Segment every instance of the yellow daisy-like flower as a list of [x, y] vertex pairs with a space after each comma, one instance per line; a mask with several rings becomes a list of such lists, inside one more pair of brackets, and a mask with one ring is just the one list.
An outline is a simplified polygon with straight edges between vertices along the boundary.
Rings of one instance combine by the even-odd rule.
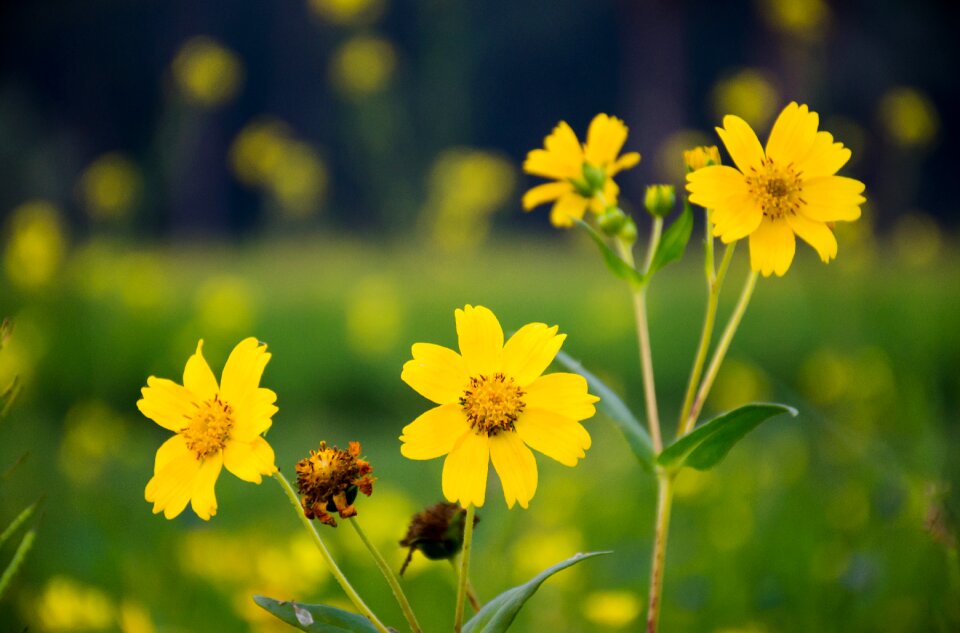
[[751, 267], [765, 276], [775, 273], [780, 277], [790, 268], [795, 252], [795, 236], [799, 236], [816, 250], [825, 263], [837, 256], [837, 242], [829, 223], [857, 220], [860, 216], [865, 186], [861, 181], [834, 175], [850, 158], [851, 152], [826, 131], [818, 131], [819, 117], [806, 106], [791, 102], [776, 119], [764, 150], [751, 127], [739, 117], [728, 115], [717, 130], [737, 168], [720, 165], [707, 166], [687, 174], [687, 187], [692, 202], [711, 209], [715, 235], [727, 243], [749, 236]]
[[207, 520], [216, 513], [215, 484], [223, 466], [240, 479], [259, 484], [263, 475], [271, 475], [277, 471], [273, 449], [261, 435], [272, 425], [272, 417], [278, 410], [274, 403], [277, 395], [271, 390], [259, 387], [261, 376], [271, 356], [255, 338], [251, 337], [238, 343], [228, 358], [219, 384], [202, 354], [202, 339], [184, 367], [183, 386], [164, 378], [149, 377], [137, 405], [143, 414], [161, 426], [176, 433], [157, 450], [154, 473], [145, 490], [146, 501], [154, 503], [153, 513], [163, 512], [167, 520], [177, 517], [190, 501], [193, 510], [202, 519]]
[[551, 213], [551, 222], [558, 227], [570, 227], [574, 220], [582, 219], [588, 208], [595, 213], [601, 213], [606, 206], [616, 204], [620, 189], [612, 178], [621, 171], [634, 166], [640, 161], [640, 153], [634, 152], [619, 155], [627, 136], [628, 129], [621, 119], [598, 113], [589, 126], [586, 143], [581, 145], [576, 135], [566, 122], [561, 121], [545, 140], [544, 149], [536, 149], [529, 152], [523, 166], [526, 173], [551, 179], [557, 181], [534, 187], [525, 193], [522, 200], [523, 209], [527, 212], [542, 204], [555, 200]]
[[523, 326], [504, 345], [504, 335], [496, 316], [488, 308], [468, 306], [455, 312], [460, 353], [437, 345], [419, 342], [412, 347], [413, 359], [404, 364], [401, 379], [436, 405], [403, 429], [401, 453], [409, 459], [426, 460], [446, 455], [442, 477], [442, 490], [448, 501], [481, 507], [484, 503], [489, 461], [498, 473], [508, 508], [518, 503], [525, 509], [536, 490], [538, 479], [537, 465], [530, 447], [567, 466], [575, 466], [591, 445], [591, 438], [579, 421], [593, 417], [598, 398], [588, 393], [586, 379], [572, 372], [541, 375], [557, 354], [566, 336], [540, 322]]

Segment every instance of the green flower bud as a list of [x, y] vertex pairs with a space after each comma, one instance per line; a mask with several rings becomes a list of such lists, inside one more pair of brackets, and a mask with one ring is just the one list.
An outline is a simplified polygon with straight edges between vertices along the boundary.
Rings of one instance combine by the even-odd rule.
[[654, 217], [664, 217], [670, 214], [674, 207], [676, 200], [674, 185], [649, 185], [646, 189], [644, 202], [646, 210]]
[[629, 246], [634, 244], [636, 242], [638, 233], [636, 225], [632, 218], [627, 217], [626, 220], [617, 237], [624, 243]]
[[601, 167], [596, 167], [588, 163], [584, 162], [582, 166], [582, 171], [584, 180], [592, 192], [591, 194], [602, 191], [604, 187], [606, 179], [606, 171]]
[[627, 221], [627, 216], [619, 207], [611, 206], [606, 208], [598, 218], [598, 226], [605, 234], [612, 237], [618, 235]]

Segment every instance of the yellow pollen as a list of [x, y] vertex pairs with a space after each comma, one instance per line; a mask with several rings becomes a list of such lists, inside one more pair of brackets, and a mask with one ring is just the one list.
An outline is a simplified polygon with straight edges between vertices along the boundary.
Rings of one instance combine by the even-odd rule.
[[186, 441], [187, 447], [196, 454], [198, 459], [210, 456], [223, 449], [230, 436], [230, 432], [233, 426], [232, 409], [228, 403], [222, 401], [215, 395], [212, 399], [199, 403], [194, 403], [198, 411], [189, 417], [190, 422], [179, 431]]
[[794, 215], [803, 203], [801, 174], [794, 169], [792, 164], [780, 166], [775, 164], [770, 158], [764, 158], [760, 168], [751, 167], [750, 172], [745, 178], [749, 190], [752, 197], [759, 202], [764, 215], [772, 219], [780, 219], [787, 215]]
[[474, 432], [479, 435], [484, 434], [492, 437], [502, 431], [514, 430], [514, 425], [525, 406], [523, 399], [524, 392], [515, 383], [514, 379], [506, 377], [501, 372], [489, 377], [482, 375], [470, 378], [470, 384], [459, 401]]

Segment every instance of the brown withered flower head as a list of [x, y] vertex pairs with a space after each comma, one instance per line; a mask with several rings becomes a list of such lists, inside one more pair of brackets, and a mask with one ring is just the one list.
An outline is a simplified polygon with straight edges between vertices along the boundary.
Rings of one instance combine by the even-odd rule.
[[359, 491], [368, 496], [372, 495], [372, 486], [375, 478], [371, 476], [373, 468], [367, 461], [360, 459], [361, 447], [359, 442], [351, 441], [346, 451], [335, 446], [328, 448], [325, 442], [321, 442], [318, 451], [311, 450], [309, 456], [296, 464], [297, 484], [305, 516], [310, 519], [315, 518], [325, 524], [336, 527], [336, 522], [332, 514], [337, 512], [342, 519], [356, 516], [357, 512], [353, 504]]
[[[410, 562], [415, 551], [419, 550], [430, 560], [451, 559], [462, 549], [466, 511], [457, 503], [441, 502], [429, 507], [413, 516], [405, 537], [400, 541], [400, 545], [410, 549], [400, 571], [401, 576]], [[474, 526], [480, 518], [474, 517]]]

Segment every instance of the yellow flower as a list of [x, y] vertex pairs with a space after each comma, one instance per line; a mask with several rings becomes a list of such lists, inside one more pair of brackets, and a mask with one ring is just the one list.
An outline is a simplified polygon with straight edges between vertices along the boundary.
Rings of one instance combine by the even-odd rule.
[[523, 326], [505, 344], [502, 329], [495, 315], [488, 308], [468, 306], [455, 312], [460, 353], [427, 342], [412, 345], [413, 359], [404, 364], [401, 379], [436, 405], [403, 429], [401, 453], [409, 459], [426, 460], [445, 455], [441, 486], [448, 501], [483, 506], [490, 460], [499, 475], [508, 508], [517, 502], [525, 509], [536, 490], [538, 478], [537, 465], [530, 447], [567, 466], [575, 466], [591, 444], [591, 438], [579, 421], [594, 416], [596, 397], [589, 394], [584, 377], [566, 372], [540, 376], [553, 360], [566, 336], [540, 322]]
[[598, 114], [589, 125], [586, 144], [581, 145], [576, 135], [566, 122], [561, 121], [545, 140], [544, 149], [536, 149], [529, 152], [523, 166], [526, 173], [551, 179], [557, 181], [533, 187], [522, 198], [523, 209], [529, 211], [542, 204], [555, 200], [551, 213], [551, 222], [558, 227], [570, 227], [575, 219], [582, 219], [587, 209], [599, 214], [607, 206], [616, 204], [620, 189], [612, 178], [621, 171], [635, 166], [640, 161], [640, 153], [634, 152], [618, 155], [626, 139], [628, 130], [623, 121], [605, 114]]
[[173, 519], [183, 511], [189, 501], [198, 517], [207, 520], [218, 510], [214, 487], [223, 466], [241, 480], [260, 484], [262, 475], [271, 475], [276, 472], [273, 449], [261, 435], [268, 430], [278, 409], [274, 404], [277, 395], [271, 390], [259, 387], [261, 375], [271, 356], [255, 338], [250, 337], [238, 343], [228, 358], [219, 384], [202, 354], [202, 339], [185, 366], [182, 386], [170, 380], [151, 376], [142, 390], [143, 398], [136, 403], [140, 411], [159, 425], [176, 433], [157, 450], [154, 475], [146, 486], [145, 499], [154, 504], [153, 513], [163, 511], [166, 519]]
[[828, 223], [857, 220], [860, 216], [864, 184], [858, 180], [834, 175], [849, 159], [852, 153], [827, 132], [818, 130], [819, 117], [806, 106], [793, 102], [784, 109], [776, 120], [764, 150], [751, 127], [739, 117], [729, 115], [724, 118], [724, 127], [717, 130], [737, 168], [719, 165], [708, 166], [687, 174], [691, 202], [713, 210], [714, 234], [727, 243], [749, 236], [751, 267], [765, 276], [775, 273], [780, 277], [788, 270], [795, 254], [795, 235], [808, 242], [826, 263], [837, 255], [837, 241]]

